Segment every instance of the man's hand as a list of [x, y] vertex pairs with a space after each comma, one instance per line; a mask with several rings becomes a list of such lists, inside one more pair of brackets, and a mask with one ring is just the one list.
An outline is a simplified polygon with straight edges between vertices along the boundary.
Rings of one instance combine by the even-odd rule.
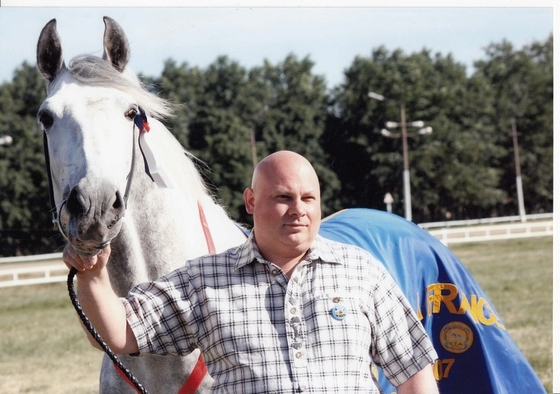
[[107, 264], [111, 251], [110, 245], [101, 250], [96, 256], [83, 256], [78, 254], [74, 249], [71, 244], [67, 244], [63, 251], [63, 260], [69, 269], [73, 267], [79, 272], [83, 272], [87, 270], [91, 270], [95, 268], [95, 271], [98, 272], [105, 268]]

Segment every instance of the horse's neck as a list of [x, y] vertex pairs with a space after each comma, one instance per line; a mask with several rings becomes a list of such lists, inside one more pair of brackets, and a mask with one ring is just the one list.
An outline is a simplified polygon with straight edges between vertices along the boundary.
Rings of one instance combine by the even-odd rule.
[[190, 194], [185, 191], [186, 187], [179, 187], [171, 189], [161, 189], [147, 176], [141, 155], [136, 161], [131, 190], [122, 230], [112, 243], [112, 259], [109, 267], [112, 281], [117, 293], [123, 295], [135, 284], [149, 280], [153, 280], [179, 267], [184, 266], [187, 260], [209, 253], [209, 246], [203, 230], [199, 207], [203, 210], [213, 242], [218, 252], [243, 242], [244, 236], [233, 221], [229, 218], [224, 209], [216, 204], [210, 196], [203, 192], [200, 185], [191, 185], [196, 191]]

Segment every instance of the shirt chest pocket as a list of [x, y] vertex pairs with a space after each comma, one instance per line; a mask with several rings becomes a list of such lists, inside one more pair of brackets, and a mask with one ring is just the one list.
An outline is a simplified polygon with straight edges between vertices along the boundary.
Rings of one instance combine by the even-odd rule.
[[363, 313], [360, 300], [348, 293], [333, 293], [331, 294], [317, 294], [304, 301], [303, 308], [303, 313], [305, 317], [308, 343], [313, 344], [330, 343], [337, 354], [341, 352], [353, 354], [369, 349], [372, 337], [370, 324], [367, 315]]
[[208, 288], [207, 293], [212, 295], [208, 299], [208, 309], [212, 311], [210, 318], [205, 321], [208, 326], [208, 330], [212, 333], [207, 342], [208, 347], [216, 350], [220, 355], [227, 355], [235, 360], [232, 364], [246, 364], [251, 358], [253, 363], [269, 352], [286, 346], [282, 295], [278, 296], [271, 294], [272, 290], [266, 287], [250, 286], [252, 287], [229, 290], [226, 292]]

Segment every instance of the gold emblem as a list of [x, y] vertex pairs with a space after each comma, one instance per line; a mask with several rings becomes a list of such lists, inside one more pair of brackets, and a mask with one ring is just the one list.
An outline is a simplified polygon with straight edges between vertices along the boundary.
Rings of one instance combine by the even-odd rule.
[[467, 325], [461, 322], [455, 321], [447, 324], [440, 330], [440, 342], [444, 349], [452, 353], [458, 354], [466, 352], [472, 346], [474, 338], [474, 334], [471, 328]]

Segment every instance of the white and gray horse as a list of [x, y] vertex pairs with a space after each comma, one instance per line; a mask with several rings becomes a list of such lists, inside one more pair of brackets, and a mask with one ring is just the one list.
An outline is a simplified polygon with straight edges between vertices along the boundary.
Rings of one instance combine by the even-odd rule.
[[[109, 270], [113, 287], [119, 295], [125, 295], [134, 284], [157, 278], [182, 265], [189, 259], [215, 250], [220, 251], [243, 242], [245, 236], [207, 190], [192, 159], [159, 120], [171, 113], [169, 104], [146, 90], [134, 75], [126, 69], [129, 58], [129, 44], [121, 27], [112, 19], [105, 17], [104, 57], [85, 56], [75, 57], [66, 66], [54, 18], [43, 28], [37, 46], [37, 66], [47, 81], [47, 97], [40, 107], [38, 119], [45, 131], [46, 154], [51, 186], [53, 217], [62, 233], [79, 253], [91, 256], [110, 243], [112, 248]], [[122, 357], [123, 362], [150, 393], [177, 393], [198, 359], [198, 351], [184, 358], [157, 356]], [[100, 380], [100, 393], [134, 393], [134, 389], [120, 377], [109, 359], [104, 357]], [[158, 186], [153, 177], [164, 178], [164, 187]], [[210, 386], [212, 379], [206, 376], [201, 388]], [[143, 145], [138, 147], [141, 132]]]

